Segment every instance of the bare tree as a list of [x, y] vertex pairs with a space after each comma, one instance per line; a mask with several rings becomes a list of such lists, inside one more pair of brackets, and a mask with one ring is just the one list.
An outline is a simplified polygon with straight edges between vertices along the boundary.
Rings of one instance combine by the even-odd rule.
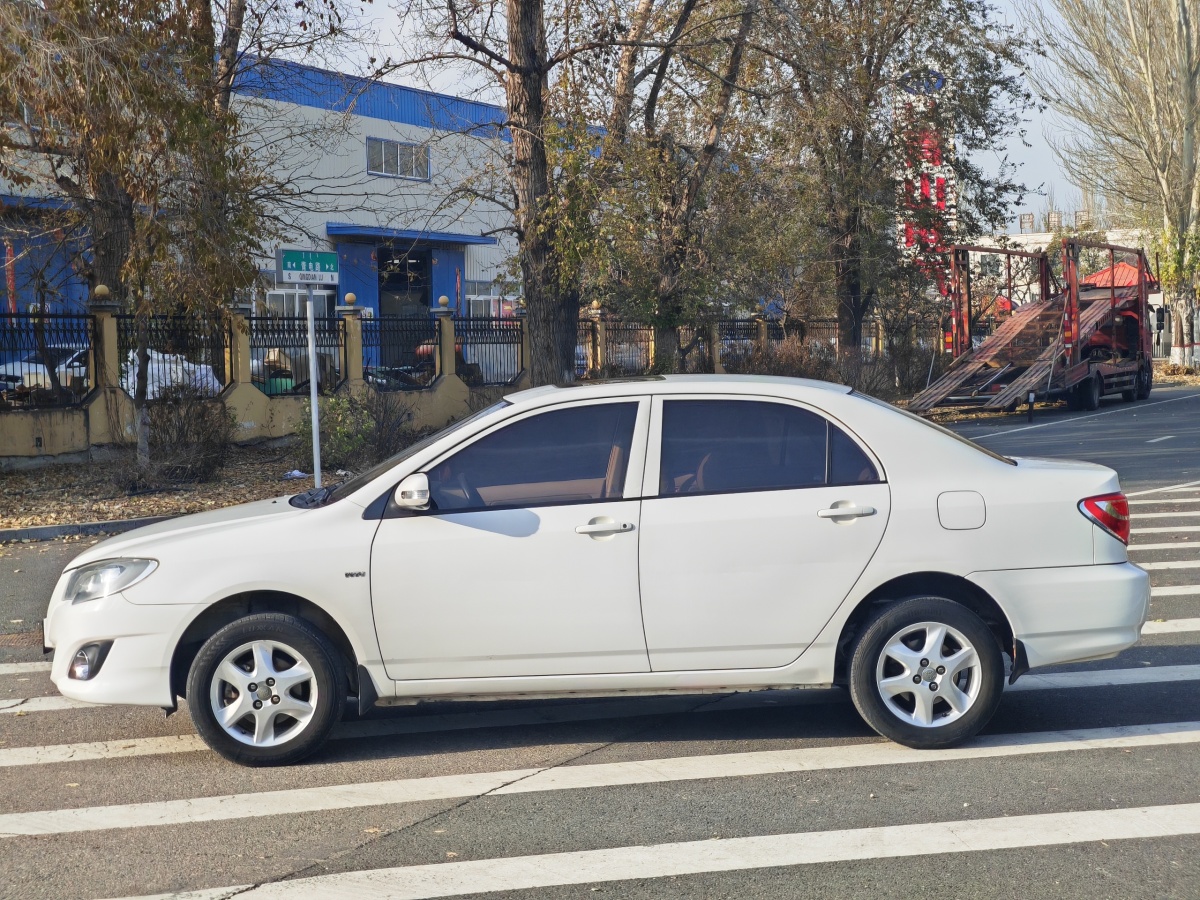
[[1068, 26], [1056, 30], [1056, 40], [1048, 45], [1046, 63], [1034, 72], [1038, 89], [1061, 120], [1061, 131], [1051, 140], [1062, 168], [1084, 189], [1097, 192], [1119, 208], [1133, 212], [1157, 234], [1165, 264], [1161, 273], [1174, 313], [1172, 361], [1194, 364], [1196, 279], [1200, 261], [1196, 246], [1200, 235], [1200, 147], [1196, 146], [1200, 123], [1200, 38], [1197, 34], [1198, 0], [1052, 0], [1051, 6]]

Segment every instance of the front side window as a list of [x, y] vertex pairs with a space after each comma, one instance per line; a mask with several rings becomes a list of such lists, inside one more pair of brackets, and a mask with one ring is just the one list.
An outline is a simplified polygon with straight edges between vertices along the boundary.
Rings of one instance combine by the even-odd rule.
[[880, 481], [875, 467], [859, 447], [841, 429], [817, 414], [781, 403], [733, 400], [683, 400], [664, 402], [660, 470], [660, 495], [804, 488], [834, 484], [854, 484]]
[[430, 178], [430, 158], [428, 146], [373, 138], [366, 138], [367, 168], [368, 173], [426, 180]]
[[523, 419], [484, 437], [433, 467], [428, 473], [433, 508], [442, 511], [536, 506], [552, 504], [622, 499], [638, 405], [636, 401], [591, 405], [545, 412]]

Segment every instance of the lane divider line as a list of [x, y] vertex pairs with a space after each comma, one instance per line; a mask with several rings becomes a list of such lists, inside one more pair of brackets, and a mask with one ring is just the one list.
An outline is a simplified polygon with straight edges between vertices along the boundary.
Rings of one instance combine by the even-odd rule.
[[1147, 440], [1146, 443], [1148, 444], [1152, 444], [1164, 441], [1175, 437], [1175, 435], [1166, 435], [1153, 439]]
[[1200, 721], [1064, 731], [984, 736], [963, 747], [940, 750], [914, 750], [888, 741], [805, 749], [764, 751], [431, 777], [119, 805], [42, 811], [0, 815], [0, 838], [110, 830], [221, 821], [474, 797], [486, 794], [521, 794], [881, 766], [933, 763], [1035, 754], [1200, 744]]
[[622, 881], [842, 862], [1067, 845], [1200, 834], [1200, 803], [1193, 803], [948, 821], [633, 846], [365, 870], [230, 888], [158, 895], [154, 900], [222, 900], [236, 895], [241, 900], [297, 900], [301, 898], [355, 898], [361, 900], [407, 900]]

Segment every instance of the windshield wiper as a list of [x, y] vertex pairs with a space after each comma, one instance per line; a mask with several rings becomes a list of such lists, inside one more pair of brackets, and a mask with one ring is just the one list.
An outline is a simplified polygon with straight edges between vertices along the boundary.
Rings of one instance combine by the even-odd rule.
[[343, 482], [339, 482], [332, 485], [315, 488], [293, 496], [289, 500], [290, 505], [300, 508], [314, 508], [324, 505], [331, 497], [334, 492]]

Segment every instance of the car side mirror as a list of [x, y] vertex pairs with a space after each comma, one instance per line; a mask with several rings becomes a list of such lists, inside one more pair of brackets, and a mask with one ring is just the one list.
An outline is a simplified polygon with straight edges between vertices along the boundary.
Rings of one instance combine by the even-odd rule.
[[394, 492], [394, 501], [397, 506], [403, 509], [416, 510], [424, 510], [429, 508], [430, 502], [430, 492], [428, 478], [425, 473], [413, 473], [406, 477], [396, 488]]

